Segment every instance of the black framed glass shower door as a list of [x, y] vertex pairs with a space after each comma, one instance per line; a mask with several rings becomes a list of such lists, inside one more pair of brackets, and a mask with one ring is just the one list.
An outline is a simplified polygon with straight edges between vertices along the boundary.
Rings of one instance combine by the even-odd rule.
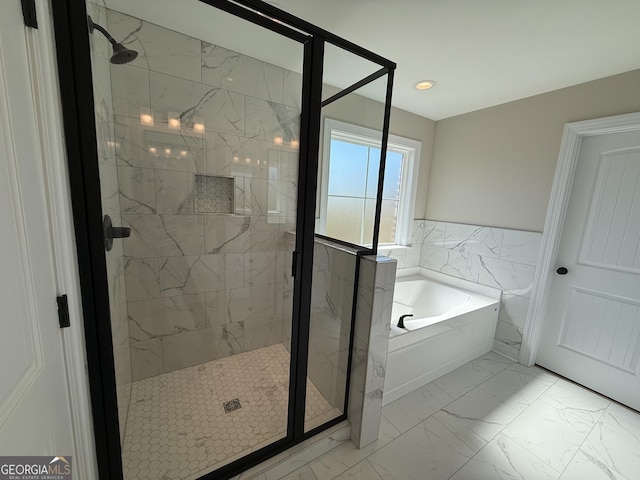
[[[101, 478], [227, 478], [346, 417], [344, 406], [332, 417], [330, 403], [307, 377], [322, 79], [324, 38], [393, 69], [395, 64], [260, 2], [215, 0], [184, 2], [178, 15], [170, 2], [144, 2], [67, 0], [53, 5], [82, 292], [96, 445]], [[112, 248], [105, 252], [104, 236], [116, 233]], [[106, 215], [121, 230], [108, 230], [103, 221]]]
[[[263, 448], [293, 437], [290, 414], [296, 409], [291, 365], [292, 351], [293, 295], [298, 294], [288, 264], [296, 245], [297, 225], [301, 109], [304, 45], [298, 41], [215, 8], [200, 4], [185, 5], [188, 26], [174, 23], [168, 14], [160, 22], [129, 2], [119, 10], [88, 5], [112, 36], [140, 55], [127, 64], [109, 62], [112, 46], [99, 36], [91, 35], [94, 96], [97, 105], [113, 105], [113, 135], [102, 114], [96, 117], [103, 213], [109, 213], [115, 223], [130, 229], [130, 237], [117, 241], [106, 257], [123, 470], [125, 479], [183, 478], [203, 476]], [[313, 385], [306, 392], [319, 407], [305, 416], [318, 416], [331, 408]]]

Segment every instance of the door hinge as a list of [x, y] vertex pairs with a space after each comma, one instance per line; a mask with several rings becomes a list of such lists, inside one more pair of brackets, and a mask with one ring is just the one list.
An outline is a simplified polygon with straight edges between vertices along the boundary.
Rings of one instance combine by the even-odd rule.
[[29, 27], [37, 29], [38, 27], [37, 20], [36, 7], [35, 0], [21, 0], [22, 4], [22, 8], [24, 20], [25, 25]]
[[67, 295], [65, 294], [57, 297], [58, 314], [59, 320], [60, 328], [70, 327], [70, 320], [68, 304]]

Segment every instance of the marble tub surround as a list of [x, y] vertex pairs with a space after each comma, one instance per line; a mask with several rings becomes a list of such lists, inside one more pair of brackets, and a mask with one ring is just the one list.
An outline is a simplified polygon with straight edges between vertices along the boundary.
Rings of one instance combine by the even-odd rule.
[[380, 422], [392, 307], [397, 261], [388, 257], [376, 256], [361, 256], [360, 261], [359, 279], [357, 296], [355, 326], [349, 396], [348, 417], [351, 423], [351, 439], [358, 448], [363, 448], [377, 440], [379, 436]]
[[[111, 217], [114, 225], [121, 225], [121, 208], [118, 184], [118, 172], [116, 159], [112, 91], [109, 64], [111, 53], [111, 45], [101, 36], [90, 36], [92, 70], [94, 74], [93, 87], [97, 138], [98, 164], [101, 181], [101, 200], [103, 212]], [[127, 313], [127, 302], [124, 273], [123, 241], [115, 238], [112, 250], [105, 255], [106, 262], [114, 355], [114, 363], [116, 382], [121, 443], [124, 439], [131, 389], [132, 373]], [[87, 9], [93, 20], [100, 24], [106, 24], [107, 10], [102, 6], [88, 2]]]
[[331, 404], [342, 412], [344, 407], [353, 301], [354, 283], [357, 257], [356, 250], [336, 244], [318, 237], [314, 244], [314, 263], [311, 298], [311, 314], [310, 323], [308, 377]]
[[[542, 233], [424, 220], [414, 220], [412, 238], [412, 247], [408, 248], [394, 249], [388, 252], [380, 248], [382, 252], [398, 259], [399, 268], [421, 267], [440, 272], [455, 277], [500, 289], [503, 293], [494, 346], [496, 350], [515, 359], [519, 353], [541, 241]], [[415, 249], [420, 247], [419, 259], [416, 264]]]
[[132, 64], [110, 66], [112, 107], [111, 116], [115, 150], [112, 160], [116, 181], [113, 190], [122, 224], [132, 229], [131, 236], [122, 245], [127, 314], [133, 378], [137, 380], [279, 343], [284, 336], [283, 322], [291, 322], [291, 316], [290, 268], [287, 264], [291, 248], [286, 242], [284, 232], [295, 229], [300, 104], [290, 100], [299, 97], [302, 79], [281, 68], [112, 10], [106, 10], [106, 25], [113, 36], [141, 54]]

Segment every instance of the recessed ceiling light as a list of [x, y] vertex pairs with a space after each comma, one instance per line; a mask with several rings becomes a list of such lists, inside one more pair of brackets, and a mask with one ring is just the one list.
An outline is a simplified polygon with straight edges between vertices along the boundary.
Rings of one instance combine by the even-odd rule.
[[413, 84], [413, 87], [418, 90], [428, 90], [436, 86], [436, 82], [433, 80], [423, 80], [417, 82]]

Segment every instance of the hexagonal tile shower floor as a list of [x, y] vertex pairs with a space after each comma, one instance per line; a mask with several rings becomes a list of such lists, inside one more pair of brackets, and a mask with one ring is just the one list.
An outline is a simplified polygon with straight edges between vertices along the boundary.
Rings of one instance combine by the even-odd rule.
[[[139, 381], [133, 384], [123, 446], [123, 466], [125, 480], [184, 480], [198, 477], [284, 437], [286, 432], [289, 380], [289, 353], [281, 343], [271, 346], [198, 365]], [[332, 407], [310, 380], [307, 384], [307, 400], [306, 425], [308, 429], [321, 424], [339, 415], [340, 411]]]

